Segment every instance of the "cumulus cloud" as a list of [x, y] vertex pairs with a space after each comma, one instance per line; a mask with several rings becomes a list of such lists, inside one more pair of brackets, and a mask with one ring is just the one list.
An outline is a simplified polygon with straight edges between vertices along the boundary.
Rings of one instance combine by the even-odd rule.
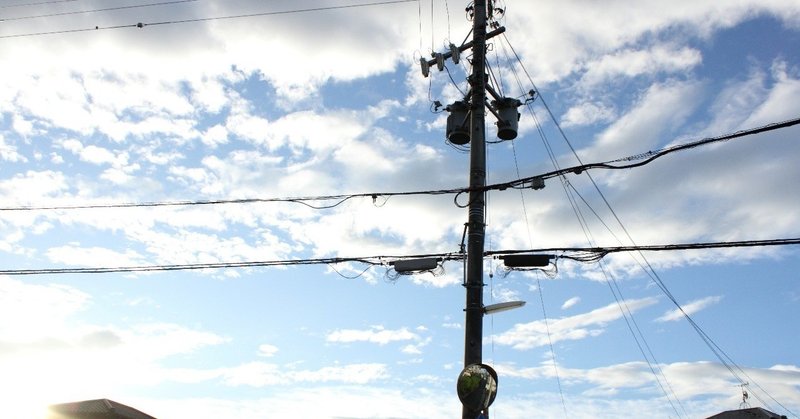
[[685, 304], [682, 304], [682, 311], [677, 308], [664, 313], [663, 315], [656, 319], [656, 321], [661, 322], [675, 321], [684, 319], [685, 315], [689, 315], [690, 316], [708, 307], [721, 301], [723, 296], [710, 296], [700, 299], [691, 301]]
[[[506, 345], [521, 350], [526, 350], [567, 340], [580, 340], [601, 334], [608, 323], [622, 318], [622, 313], [616, 302], [606, 306], [581, 314], [569, 317], [550, 319], [547, 326], [543, 320], [526, 323], [517, 324], [509, 330], [496, 335], [492, 337], [493, 342], [500, 345]], [[653, 305], [658, 301], [654, 298], [643, 298], [628, 301], [626, 306], [632, 313], [643, 308]]]
[[254, 362], [221, 371], [221, 375], [224, 383], [231, 386], [240, 386], [245, 385], [253, 387], [260, 387], [278, 385], [290, 385], [294, 383], [325, 383], [334, 382], [352, 384], [364, 384], [389, 377], [387, 366], [380, 364], [352, 364], [339, 366], [325, 367], [315, 370], [300, 370], [288, 368], [283, 368], [277, 365], [258, 362]]
[[326, 341], [334, 343], [341, 343], [364, 342], [374, 343], [380, 345], [385, 345], [392, 342], [415, 340], [421, 339], [419, 335], [410, 331], [406, 328], [402, 328], [393, 330], [384, 328], [381, 326], [373, 326], [372, 328], [363, 330], [353, 329], [344, 329], [333, 331], [326, 336]]
[[580, 303], [581, 299], [582, 298], [575, 296], [577, 297], [572, 297], [567, 300], [562, 304], [561, 309], [564, 310], [568, 309]]
[[268, 344], [263, 344], [258, 346], [258, 355], [264, 357], [271, 357], [275, 355], [278, 351], [279, 350], [276, 346]]

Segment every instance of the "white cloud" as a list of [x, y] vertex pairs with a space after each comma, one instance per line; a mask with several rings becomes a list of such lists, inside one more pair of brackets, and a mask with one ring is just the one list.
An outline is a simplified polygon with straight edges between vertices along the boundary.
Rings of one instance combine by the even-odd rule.
[[580, 82], [582, 89], [592, 89], [597, 85], [620, 76], [630, 78], [644, 74], [650, 74], [662, 72], [668, 73], [685, 71], [701, 63], [702, 57], [698, 50], [686, 47], [677, 49], [666, 45], [659, 45], [646, 50], [636, 50], [628, 49], [611, 53], [586, 64], [587, 69]]
[[211, 147], [216, 147], [217, 145], [227, 143], [228, 139], [228, 133], [227, 129], [223, 126], [218, 124], [211, 127], [202, 135], [202, 139], [203, 143]]
[[18, 203], [21, 205], [30, 205], [35, 202], [42, 202], [43, 199], [54, 196], [63, 196], [64, 192], [69, 188], [66, 177], [63, 173], [54, 171], [34, 171], [30, 170], [24, 173], [18, 173], [11, 178], [0, 181], [0, 193], [4, 194], [4, 199], [9, 203]]
[[0, 159], [11, 162], [26, 162], [27, 158], [18, 153], [16, 146], [6, 143], [4, 136], [0, 134]]
[[568, 109], [562, 117], [561, 123], [564, 128], [594, 124], [607, 122], [613, 120], [616, 116], [614, 109], [594, 102], [583, 102]]
[[225, 417], [242, 417], [253, 418], [286, 417], [322, 418], [331, 417], [350, 418], [354, 417], [371, 418], [385, 417], [389, 411], [393, 417], [403, 417], [446, 418], [461, 410], [461, 405], [452, 392], [421, 389], [416, 385], [399, 389], [388, 389], [373, 384], [367, 385], [358, 385], [352, 384], [344, 386], [283, 386], [279, 392], [268, 392], [256, 398], [242, 398], [235, 400], [216, 398], [185, 398], [181, 400], [161, 398], [157, 400], [147, 399], [133, 405], [150, 414], [160, 417], [190, 417], [198, 419], [209, 419]]
[[395, 329], [395, 330], [386, 329], [380, 326], [375, 326], [367, 330], [348, 329], [344, 329], [333, 331], [326, 336], [326, 341], [336, 343], [368, 342], [383, 345], [393, 342], [413, 340], [420, 340], [419, 335], [410, 331], [406, 328]]
[[692, 301], [682, 305], [683, 312], [677, 308], [664, 313], [663, 315], [655, 320], [661, 322], [675, 321], [684, 319], [685, 315], [689, 315], [690, 316], [722, 300], [722, 296], [710, 296], [701, 299]]
[[59, 336], [63, 333], [64, 323], [66, 318], [82, 310], [86, 309], [91, 300], [91, 296], [73, 287], [58, 284], [40, 285], [32, 285], [12, 278], [0, 277], [0, 333], [5, 341], [14, 341], [23, 342], [37, 340], [49, 335]]
[[[728, 396], [735, 401], [737, 388], [732, 391], [730, 387], [736, 387], [737, 382], [724, 365], [716, 363], [702, 361], [698, 362], [677, 362], [669, 364], [652, 365], [655, 370], [661, 372], [658, 379], [665, 388], [675, 393], [670, 395], [686, 402], [690, 399], [711, 396]], [[558, 365], [558, 374], [563, 383], [569, 386], [590, 385], [592, 389], [582, 394], [618, 394], [623, 391], [634, 390], [640, 395], [643, 391], [664, 395], [650, 366], [645, 362], [637, 361], [585, 369], [569, 368], [562, 365]], [[748, 368], [744, 369], [748, 376], [755, 380], [776, 399], [791, 400], [799, 394], [796, 385], [800, 380], [800, 375], [796, 367], [784, 368], [776, 366], [771, 368]], [[555, 378], [556, 370], [548, 363], [544, 363], [540, 366], [522, 368], [508, 364], [501, 364], [494, 366], [499, 375], [534, 380], [549, 378]]]
[[276, 346], [268, 344], [263, 344], [258, 347], [258, 355], [264, 357], [271, 357], [275, 355], [278, 351], [279, 350]]
[[[764, 2], [754, 0], [732, 3], [722, 3], [711, 0], [679, 0], [666, 7], [661, 3], [653, 1], [641, 3], [634, 8], [622, 3], [607, 4], [586, 14], [585, 4], [579, 1], [566, 1], [550, 5], [546, 8], [518, 8], [508, 15], [506, 25], [510, 38], [535, 80], [541, 83], [558, 80], [584, 68], [585, 64], [608, 54], [613, 61], [614, 55], [639, 43], [648, 41], [652, 35], [671, 30], [679, 31], [686, 37], [708, 38], [717, 30], [731, 27], [760, 14], [768, 14], [791, 25], [797, 25], [800, 20], [800, 7], [791, 1], [779, 0]], [[672, 48], [666, 48], [663, 53], [653, 55], [645, 52], [632, 52], [639, 62], [633, 62], [635, 69], [658, 64], [672, 67], [691, 64], [695, 59], [691, 50], [679, 54], [678, 59], [664, 55]], [[548, 60], [538, 59], [542, 56], [547, 56]], [[535, 20], [538, 25], [530, 25]]]
[[255, 387], [260, 387], [278, 385], [289, 385], [293, 383], [327, 383], [334, 382], [338, 383], [363, 384], [387, 378], [389, 376], [386, 366], [382, 364], [351, 364], [339, 366], [325, 367], [315, 370], [299, 370], [281, 367], [277, 365], [260, 362], [254, 362], [227, 369], [222, 372], [223, 382], [228, 385], [233, 386], [245, 385]]
[[134, 266], [143, 264], [144, 258], [138, 253], [130, 249], [123, 252], [101, 247], [82, 247], [76, 243], [72, 243], [68, 245], [50, 248], [46, 251], [47, 256], [52, 262], [75, 266], [99, 266], [99, 261], [113, 261], [115, 266]]
[[[550, 319], [547, 326], [543, 320], [514, 325], [510, 330], [496, 335], [492, 337], [493, 342], [500, 345], [507, 345], [520, 350], [526, 350], [566, 340], [577, 340], [601, 334], [608, 323], [622, 318], [622, 312], [616, 302], [583, 314], [567, 317]], [[658, 301], [654, 298], [627, 300], [626, 308], [632, 312], [654, 304]]]
[[103, 390], [111, 393], [128, 388], [162, 382], [169, 376], [160, 365], [167, 357], [191, 353], [205, 347], [222, 343], [228, 340], [215, 334], [168, 323], [139, 323], [124, 327], [90, 324], [82, 320], [82, 312], [91, 308], [92, 297], [72, 287], [57, 284], [33, 285], [12, 279], [0, 278], [0, 326], [2, 353], [0, 357], [0, 391], [21, 395], [7, 404], [10, 411], [23, 411], [57, 401], [85, 399], [87, 395], [96, 394], [97, 383], [103, 383]]
[[598, 136], [597, 141], [589, 148], [578, 152], [585, 161], [601, 161], [636, 154], [649, 149], [663, 140], [661, 136], [670, 132], [672, 127], [678, 125], [688, 116], [694, 105], [703, 85], [696, 82], [681, 82], [674, 81], [653, 84], [642, 96], [634, 107], [621, 116]]
[[797, 76], [796, 71], [794, 73], [788, 69], [785, 62], [779, 60], [773, 63], [771, 75], [775, 85], [769, 90], [769, 94], [747, 119], [741, 125], [745, 127], [757, 126], [769, 123], [796, 118], [800, 110], [800, 106], [793, 100], [800, 92], [800, 80]]
[[114, 163], [117, 159], [115, 154], [108, 150], [104, 148], [93, 145], [90, 145], [83, 148], [80, 152], [80, 156], [82, 160], [95, 164], [109, 164]]
[[567, 300], [562, 304], [561, 309], [564, 310], [568, 309], [578, 304], [581, 300], [581, 298], [576, 296], [577, 297], [572, 297]]
[[428, 345], [432, 342], [432, 338], [429, 337], [417, 343], [404, 346], [401, 350], [403, 353], [411, 355], [418, 355], [422, 354], [422, 349]]

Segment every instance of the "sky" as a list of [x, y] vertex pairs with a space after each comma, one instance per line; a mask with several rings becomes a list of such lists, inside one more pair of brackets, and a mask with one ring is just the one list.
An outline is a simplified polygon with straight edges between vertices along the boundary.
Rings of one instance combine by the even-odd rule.
[[[455, 382], [463, 366], [465, 296], [461, 261], [445, 261], [435, 271], [398, 276], [391, 266], [348, 263], [135, 272], [54, 273], [41, 270], [305, 260], [458, 253], [468, 215], [463, 194], [385, 195], [394, 192], [447, 190], [469, 186], [469, 149], [446, 142], [447, 105], [463, 98], [471, 53], [423, 78], [418, 61], [471, 38], [467, 1], [287, 1], [1, 0], [0, 5], [0, 389], [4, 418], [42, 418], [47, 404], [108, 398], [161, 418], [460, 418]], [[484, 257], [484, 304], [526, 300], [525, 307], [484, 317], [483, 361], [499, 374], [493, 418], [703, 417], [740, 407], [745, 389], [750, 403], [793, 418], [800, 414], [800, 280], [800, 250], [797, 245], [612, 254], [595, 263], [559, 258], [544, 271], [507, 271], [499, 259]], [[581, 164], [608, 161], [797, 118], [800, 110], [800, 3], [792, 0], [557, 1], [503, 1], [494, 20], [507, 31], [489, 41], [487, 56], [493, 87], [504, 96], [521, 99], [518, 138], [499, 142], [493, 114], [487, 114], [487, 183], [507, 182]], [[486, 205], [486, 251], [800, 238], [800, 127], [794, 126], [671, 153], [638, 168], [590, 171], [547, 179], [544, 189], [491, 190]], [[290, 202], [283, 198], [364, 195], [345, 200]], [[127, 204], [207, 202], [256, 199], [224, 204], [156, 206]]]

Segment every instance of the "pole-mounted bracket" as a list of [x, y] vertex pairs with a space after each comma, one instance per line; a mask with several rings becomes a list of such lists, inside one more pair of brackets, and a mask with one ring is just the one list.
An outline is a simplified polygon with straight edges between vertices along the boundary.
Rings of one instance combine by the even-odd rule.
[[[436, 65], [440, 72], [444, 69], [444, 61], [449, 58], [452, 58], [453, 62], [457, 64], [460, 60], [460, 53], [472, 48], [474, 45], [474, 40], [457, 47], [453, 44], [449, 44], [449, 51], [442, 53], [433, 53], [433, 59], [427, 60], [424, 58], [420, 58], [420, 64], [422, 75], [426, 78], [429, 76], [431, 67]], [[502, 26], [486, 34], [486, 40], [505, 32], [506, 28]]]

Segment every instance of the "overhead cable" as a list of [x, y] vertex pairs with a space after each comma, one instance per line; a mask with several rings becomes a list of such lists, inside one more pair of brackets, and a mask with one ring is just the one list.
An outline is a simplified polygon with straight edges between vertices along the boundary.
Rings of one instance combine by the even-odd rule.
[[62, 34], [131, 28], [142, 28], [152, 26], [171, 25], [175, 24], [194, 23], [213, 21], [236, 19], [282, 15], [315, 12], [348, 9], [395, 4], [402, 3], [417, 2], [420, 0], [387, 0], [375, 2], [344, 5], [296, 9], [281, 11], [263, 12], [233, 15], [171, 20], [151, 22], [140, 22], [128, 24], [82, 28], [48, 31], [23, 33], [0, 36], [0, 39], [17, 38]]
[[4, 18], [0, 18], [0, 22], [26, 20], [41, 18], [56, 17], [83, 14], [98, 13], [111, 11], [115, 11], [139, 8], [170, 5], [184, 3], [195, 2], [199, 0], [171, 0], [173, 1], [168, 1], [152, 3], [112, 7], [97, 9], [84, 10], [63, 12], [44, 14], [13, 17]]
[[524, 250], [500, 250], [483, 252], [485, 256], [495, 256], [528, 253], [563, 253], [559, 258], [572, 259], [581, 262], [594, 261], [579, 257], [581, 255], [590, 254], [599, 256], [597, 260], [610, 254], [623, 252], [666, 251], [712, 249], [779, 246], [800, 245], [800, 238], [784, 238], [778, 239], [732, 241], [714, 242], [702, 242], [671, 244], [649, 245], [611, 246], [579, 247], [566, 247], [544, 248]]
[[398, 256], [335, 257], [327, 258], [256, 261], [221, 262], [211, 263], [179, 264], [144, 265], [136, 266], [88, 267], [45, 268], [37, 269], [12, 269], [0, 270], [0, 275], [18, 276], [56, 274], [90, 274], [144, 272], [201, 270], [215, 269], [246, 268], [309, 265], [330, 265], [344, 263], [360, 263], [372, 266], [389, 266], [400, 260], [427, 258], [435, 257], [443, 261], [450, 260], [460, 260], [464, 255], [457, 253], [440, 253], [436, 254], [429, 254]]
[[[465, 254], [457, 252], [397, 256], [393, 255], [350, 257], [333, 257], [329, 258], [226, 262], [187, 264], [173, 264], [107, 267], [76, 267], [56, 268], [10, 269], [0, 270], [0, 275], [16, 276], [58, 274], [92, 274], [138, 272], [175, 271], [214, 269], [267, 267], [304, 265], [326, 265], [355, 262], [375, 266], [392, 266], [396, 261], [426, 258], [437, 258], [443, 261], [459, 261], [465, 259]], [[789, 238], [785, 239], [755, 240], [744, 241], [691, 243], [662, 245], [576, 248], [578, 247], [544, 248], [520, 250], [500, 250], [484, 252], [484, 256], [495, 256], [528, 253], [560, 253], [559, 258], [576, 260], [582, 262], [592, 261], [593, 259], [581, 257], [585, 255], [596, 255], [600, 258], [613, 253], [635, 251], [666, 251], [719, 248], [777, 246], [796, 245], [800, 244], [800, 238]]]
[[20, 3], [5, 5], [0, 5], [0, 9], [15, 8], [27, 7], [34, 6], [51, 4], [60, 3], [65, 3], [79, 1], [77, 0], [52, 0], [50, 1], [31, 2], [27, 3]]
[[[537, 179], [546, 179], [560, 176], [571, 173], [578, 174], [591, 169], [604, 169], [617, 170], [634, 168], [646, 165], [659, 158], [672, 153], [686, 150], [710, 144], [767, 132], [790, 127], [800, 124], [800, 117], [781, 122], [769, 124], [755, 128], [743, 130], [715, 137], [711, 137], [665, 148], [598, 163], [581, 164], [576, 166], [556, 170], [535, 176], [528, 177], [509, 182], [487, 186], [490, 189], [516, 188], [525, 186]], [[641, 160], [635, 163], [623, 164], [613, 164], [620, 162], [627, 162]]]
[[[99, 209], [120, 208], [165, 207], [214, 205], [235, 204], [270, 203], [282, 202], [287, 203], [298, 203], [314, 209], [327, 209], [335, 207], [351, 199], [358, 198], [370, 198], [376, 201], [379, 197], [386, 198], [397, 196], [426, 195], [442, 195], [453, 194], [470, 190], [467, 188], [459, 188], [455, 189], [448, 189], [421, 191], [397, 192], [365, 193], [300, 197], [252, 198], [230, 199], [170, 201], [129, 203], [87, 204], [65, 205], [20, 206], [16, 207], [0, 207], [0, 211], [34, 211], [57, 210]], [[331, 204], [315, 205], [311, 202], [323, 202], [325, 201], [337, 201]]]
[[[40, 205], [0, 207], [0, 211], [32, 211], [125, 208], [148, 207], [165, 207], [207, 205], [269, 203], [281, 202], [302, 204], [314, 209], [329, 209], [337, 206], [348, 200], [356, 198], [371, 198], [375, 200], [379, 197], [387, 198], [398, 196], [439, 195], [456, 194], [456, 200], [460, 194], [471, 192], [469, 187], [444, 189], [400, 192], [380, 192], [298, 197], [254, 198], [199, 200], [187, 200], [152, 202], [65, 205]], [[592, 163], [566, 168], [559, 168], [553, 171], [508, 182], [491, 184], [481, 188], [483, 191], [530, 187], [534, 182], [573, 173], [578, 174], [590, 169], [627, 169], [642, 166], [668, 154], [718, 142], [789, 127], [800, 124], [800, 117], [786, 121], [765, 125], [760, 127], [677, 145], [656, 151], [651, 151], [600, 163]], [[642, 159], [646, 159], [636, 163], [615, 166], [611, 163]], [[311, 202], [337, 201], [331, 204], [315, 205]]]

